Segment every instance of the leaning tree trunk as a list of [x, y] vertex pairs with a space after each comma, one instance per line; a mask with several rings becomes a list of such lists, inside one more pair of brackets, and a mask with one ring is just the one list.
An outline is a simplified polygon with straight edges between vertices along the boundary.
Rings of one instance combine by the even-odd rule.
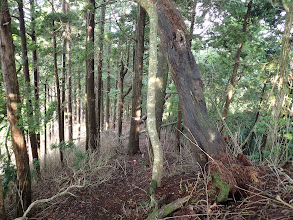
[[145, 22], [146, 12], [140, 5], [138, 8], [137, 22], [136, 33], [136, 45], [134, 61], [134, 73], [132, 87], [133, 87], [132, 98], [132, 105], [131, 120], [129, 140], [128, 147], [128, 153], [133, 155], [139, 152], [139, 135], [140, 125], [141, 109], [141, 105], [142, 97], [141, 99], [142, 79], [143, 64], [144, 44], [144, 36]]
[[218, 155], [218, 153], [226, 148], [226, 144], [214, 125], [208, 114], [205, 101], [203, 84], [200, 73], [190, 48], [190, 45], [188, 39], [189, 34], [181, 14], [172, 1], [168, 0], [163, 0], [161, 1], [157, 1], [158, 21], [160, 30], [159, 32], [162, 43], [167, 56], [171, 75], [175, 84], [180, 100], [181, 99], [184, 118], [184, 123], [190, 136], [192, 141], [195, 142], [192, 146], [192, 150], [195, 152], [195, 156], [197, 160], [202, 167], [208, 162], [206, 153], [211, 156]]
[[18, 82], [16, 70], [15, 65], [15, 61], [13, 49], [13, 42], [11, 28], [11, 18], [9, 12], [7, 0], [3, 0], [0, 4], [0, 49], [1, 67], [5, 90], [6, 95], [7, 111], [7, 117], [10, 124], [11, 135], [12, 139], [13, 149], [15, 156], [17, 171], [17, 186], [18, 190], [17, 197], [17, 216], [21, 216], [24, 210], [30, 205], [31, 201], [31, 180], [28, 155], [23, 131], [19, 125], [19, 119], [18, 113], [20, 109], [18, 109], [18, 104], [20, 104], [20, 98]]
[[[221, 124], [219, 130], [220, 133], [222, 133], [229, 109], [233, 93], [233, 89], [235, 86], [237, 73], [238, 71], [241, 53], [242, 52], [243, 42], [242, 42], [238, 45], [237, 54], [236, 52], [235, 62], [233, 70], [233, 73], [230, 80], [230, 84], [228, 87], [227, 91], [227, 95], [223, 113], [222, 118]], [[245, 33], [246, 33], [247, 30], [248, 20], [250, 13], [253, 1], [251, 0], [248, 5], [248, 7], [244, 22], [242, 32]]]
[[[32, 121], [34, 122], [33, 107], [32, 101], [30, 97], [30, 83], [29, 68], [27, 50], [27, 45], [26, 32], [24, 19], [23, 2], [22, 0], [18, 0], [19, 19], [20, 27], [21, 44], [22, 56], [22, 63], [23, 67], [24, 79], [26, 84], [27, 90], [26, 90], [28, 102], [27, 110], [28, 112], [27, 117], [33, 119]], [[31, 146], [33, 159], [38, 161], [39, 160], [38, 151], [38, 145], [37, 136], [34, 130], [35, 130], [34, 126], [30, 124], [27, 126], [29, 127], [28, 131], [30, 139]], [[36, 169], [39, 176], [40, 174], [40, 168], [37, 164]]]

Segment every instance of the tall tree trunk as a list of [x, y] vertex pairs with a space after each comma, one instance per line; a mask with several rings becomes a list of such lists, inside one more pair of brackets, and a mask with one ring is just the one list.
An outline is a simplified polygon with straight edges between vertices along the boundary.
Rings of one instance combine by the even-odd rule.
[[206, 152], [211, 156], [216, 155], [221, 151], [225, 150], [226, 144], [220, 134], [213, 125], [213, 123], [208, 114], [205, 101], [203, 89], [203, 85], [199, 71], [193, 55], [191, 51], [188, 39], [189, 34], [181, 14], [172, 1], [168, 0], [163, 0], [159, 1], [155, 0], [157, 8], [160, 31], [159, 32], [166, 56], [167, 56], [171, 75], [175, 84], [180, 100], [181, 99], [184, 118], [184, 124], [190, 134], [192, 142], [193, 141], [197, 143], [190, 146], [195, 153], [194, 156], [201, 166], [204, 167], [207, 161]]
[[[72, 100], [72, 79], [71, 60], [71, 24], [70, 17], [68, 22], [67, 29], [67, 41], [68, 39], [67, 46], [67, 50], [68, 56], [67, 54], [68, 70], [68, 112], [68, 128], [69, 140], [73, 140], [73, 119]], [[66, 2], [66, 13], [69, 14], [70, 12], [70, 1], [68, 0]]]
[[[35, 46], [32, 52], [33, 64], [34, 80], [34, 84], [35, 104], [35, 120], [38, 121], [39, 121], [40, 117], [39, 98], [39, 74], [38, 65], [37, 46], [37, 40], [35, 32], [35, 20], [34, 16], [35, 12], [35, 4], [34, 0], [30, 0], [30, 4], [31, 22], [31, 38], [34, 45]], [[37, 142], [38, 154], [40, 150], [40, 133], [38, 132], [36, 133], [37, 137]]]
[[[110, 73], [110, 62], [111, 48], [110, 43], [112, 42], [108, 42], [107, 45], [107, 75], [106, 84], [105, 105], [105, 130], [109, 130], [110, 126], [110, 99], [109, 95], [110, 91], [110, 80], [111, 82]], [[111, 32], [111, 23], [109, 26], [109, 32]]]
[[154, 4], [151, 3], [146, 0], [136, 0], [147, 12], [149, 16], [150, 20], [150, 44], [149, 55], [150, 53], [149, 62], [148, 89], [147, 96], [147, 127], [152, 146], [154, 157], [153, 167], [152, 174], [152, 179], [150, 187], [151, 200], [154, 202], [155, 198], [154, 196], [156, 188], [161, 186], [161, 182], [163, 171], [163, 153], [158, 134], [157, 130], [156, 119], [156, 105], [155, 107], [156, 99], [156, 87], [157, 65], [157, 42], [158, 22], [158, 18], [157, 11]]
[[180, 140], [182, 129], [182, 105], [179, 100], [178, 107], [177, 121], [176, 128], [176, 149], [179, 153], [180, 152], [180, 148], [181, 144]]
[[80, 137], [81, 133], [81, 83], [80, 78], [81, 76], [79, 71], [78, 75], [79, 73], [78, 77], [77, 82], [78, 93], [77, 94], [78, 98], [77, 96], [78, 101], [77, 105], [78, 113], [78, 137]]
[[139, 134], [140, 126], [141, 108], [142, 96], [141, 98], [142, 80], [143, 63], [144, 45], [144, 34], [145, 24], [146, 12], [140, 5], [138, 8], [137, 22], [136, 33], [136, 47], [134, 61], [134, 73], [132, 87], [133, 87], [132, 98], [132, 107], [130, 131], [128, 147], [128, 153], [133, 155], [139, 152]]
[[[238, 45], [237, 54], [236, 52], [235, 62], [233, 70], [233, 73], [230, 80], [230, 83], [227, 90], [227, 95], [223, 113], [222, 118], [221, 124], [219, 130], [220, 133], [222, 133], [229, 109], [233, 93], [233, 89], [235, 86], [236, 78], [238, 70], [240, 59], [242, 49], [243, 45], [243, 42], [242, 42]], [[248, 5], [247, 11], [244, 22], [242, 32], [245, 33], [246, 33], [247, 29], [248, 21], [250, 13], [252, 6], [253, 1], [251, 0]]]
[[19, 88], [16, 70], [15, 65], [15, 61], [13, 47], [13, 42], [11, 28], [11, 18], [9, 12], [7, 0], [2, 0], [0, 6], [0, 49], [1, 67], [5, 90], [6, 95], [7, 111], [7, 117], [10, 124], [11, 135], [12, 139], [13, 149], [15, 156], [17, 171], [17, 187], [19, 191], [16, 196], [17, 196], [17, 216], [21, 216], [24, 210], [30, 205], [31, 201], [31, 178], [30, 174], [29, 161], [23, 130], [19, 124], [18, 108], [18, 104], [20, 104], [20, 99]]
[[6, 216], [4, 202], [4, 198], [2, 184], [2, 179], [0, 175], [0, 184], [1, 182], [0, 187], [0, 220], [6, 220]]
[[128, 92], [123, 93], [124, 87], [124, 78], [128, 71], [129, 57], [129, 47], [128, 50], [127, 60], [127, 64], [126, 68], [125, 65], [123, 61], [123, 57], [121, 52], [121, 61], [120, 59], [121, 64], [121, 68], [119, 73], [119, 77], [118, 86], [120, 92], [120, 96], [118, 102], [117, 108], [117, 112], [118, 116], [117, 115], [118, 121], [118, 137], [120, 137], [122, 133], [123, 108], [124, 102], [124, 98], [128, 95], [132, 88], [132, 86], [126, 91]]
[[260, 113], [262, 105], [263, 100], [265, 93], [266, 85], [268, 84], [264, 83], [260, 100], [258, 112], [257, 112], [255, 120], [252, 127], [252, 131], [250, 141], [248, 147], [248, 151], [249, 155], [251, 153], [253, 140], [255, 135], [254, 128], [256, 124], [259, 120], [260, 115], [261, 117]]
[[99, 144], [100, 139], [100, 131], [102, 127], [101, 125], [103, 124], [102, 116], [103, 112], [102, 110], [103, 104], [102, 85], [103, 84], [102, 79], [102, 74], [103, 54], [103, 44], [104, 34], [105, 14], [106, 7], [105, 4], [105, 0], [103, 0], [102, 3], [100, 20], [99, 27], [99, 34], [98, 41], [99, 39], [98, 54], [98, 69], [97, 73], [98, 77], [97, 81], [98, 81], [97, 101], [97, 115], [98, 119], [97, 123], [98, 139], [99, 137], [98, 146], [100, 143]]
[[[113, 102], [113, 112], [112, 125], [113, 129], [115, 129], [116, 123], [116, 116], [117, 100], [117, 94], [115, 94]], [[115, 80], [115, 88], [116, 92], [118, 88], [118, 82], [116, 78]]]
[[[290, 45], [290, 32], [292, 28], [293, 16], [293, 1], [291, 0], [287, 5], [285, 1], [282, 1], [285, 9], [287, 13], [286, 12], [285, 28], [281, 44], [282, 45], [281, 50], [279, 61], [279, 72], [280, 78], [279, 76], [278, 90], [276, 96], [276, 101], [273, 107], [272, 114], [273, 118], [272, 122], [271, 127], [268, 135], [266, 148], [271, 151], [273, 147], [276, 143], [276, 139], [278, 131], [278, 120], [280, 116], [283, 106], [285, 100], [285, 96], [288, 90], [289, 76], [289, 62], [291, 49], [292, 45]], [[278, 159], [276, 157], [276, 162]]]
[[[61, 91], [61, 113], [61, 131], [63, 134], [64, 140], [65, 142], [65, 108], [66, 110], [65, 101], [65, 96], [66, 98], [65, 91], [66, 73], [66, 63], [67, 43], [67, 37], [66, 28], [67, 27], [63, 26], [63, 30], [62, 49], [62, 72]], [[62, 13], [66, 14], [66, 5], [65, 0], [62, 0]]]
[[[60, 143], [64, 142], [64, 126], [61, 125], [63, 124], [62, 120], [61, 107], [62, 109], [61, 102], [60, 88], [58, 71], [57, 56], [57, 50], [56, 33], [55, 22], [53, 18], [52, 22], [53, 34], [53, 41], [54, 67], [54, 71], [56, 84], [57, 102], [57, 113], [58, 117], [59, 135], [59, 141]], [[62, 166], [63, 164], [63, 152], [61, 148], [59, 148], [60, 155], [60, 159]], [[54, 0], [52, 0], [52, 12], [54, 12]], [[53, 126], [54, 128], [54, 123]]]
[[87, 124], [88, 124], [87, 128], [88, 144], [87, 148], [92, 150], [96, 150], [99, 145], [99, 123], [96, 122], [95, 99], [95, 93], [94, 89], [95, 85], [94, 76], [94, 33], [95, 23], [94, 19], [95, 11], [95, 0], [89, 0], [90, 7], [88, 7], [87, 16], [88, 20], [87, 33], [87, 56], [86, 60], [87, 64], [87, 77], [86, 81], [87, 99]]
[[[26, 90], [28, 102], [27, 110], [28, 112], [27, 118], [32, 118], [34, 122], [33, 107], [32, 101], [30, 95], [30, 81], [29, 68], [27, 51], [27, 47], [26, 32], [24, 19], [23, 2], [22, 0], [17, 0], [19, 13], [20, 32], [21, 40], [22, 60], [23, 69], [25, 84], [26, 82], [27, 92]], [[38, 147], [37, 136], [32, 125], [27, 126], [29, 127], [28, 131], [30, 139], [31, 146], [33, 159], [35, 160], [39, 160], [38, 151]], [[40, 175], [40, 167], [36, 165], [35, 169], [36, 168], [38, 175]]]
[[[45, 121], [44, 124], [44, 166], [46, 167], [47, 151], [47, 121]], [[48, 90], [48, 94], [47, 91], [47, 80], [44, 85], [45, 94], [43, 95], [45, 96], [44, 99], [44, 113], [46, 116], [47, 112], [47, 97], [49, 94], [49, 88]]]

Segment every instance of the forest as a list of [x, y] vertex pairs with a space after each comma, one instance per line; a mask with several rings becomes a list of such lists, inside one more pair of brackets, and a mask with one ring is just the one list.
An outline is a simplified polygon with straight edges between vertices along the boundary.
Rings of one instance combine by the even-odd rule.
[[293, 0], [53, 0], [0, 0], [0, 220], [57, 219], [281, 219], [293, 219], [293, 29]]

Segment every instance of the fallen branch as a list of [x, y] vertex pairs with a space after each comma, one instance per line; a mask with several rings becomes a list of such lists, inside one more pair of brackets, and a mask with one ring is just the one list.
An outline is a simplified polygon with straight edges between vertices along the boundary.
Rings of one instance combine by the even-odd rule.
[[151, 220], [161, 218], [163, 218], [171, 213], [176, 210], [182, 207], [184, 203], [186, 203], [191, 197], [191, 195], [190, 195], [183, 198], [178, 199], [166, 205], [159, 209], [155, 209], [148, 217], [147, 220]]
[[57, 194], [47, 199], [45, 199], [37, 200], [30, 204], [30, 205], [24, 213], [23, 216], [15, 219], [13, 220], [27, 220], [28, 218], [26, 217], [33, 207], [37, 205], [37, 204], [46, 203], [51, 201], [54, 200], [54, 199], [64, 195], [68, 194], [72, 195], [73, 194], [69, 192], [70, 189], [77, 188], [81, 188], [85, 187], [85, 184], [81, 185], [72, 185], [70, 186], [65, 190], [64, 191]]

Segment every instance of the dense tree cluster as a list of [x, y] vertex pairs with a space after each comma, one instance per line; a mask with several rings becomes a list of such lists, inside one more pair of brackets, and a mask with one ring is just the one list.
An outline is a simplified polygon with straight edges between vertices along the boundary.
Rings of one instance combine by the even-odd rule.
[[[162, 149], [159, 142], [161, 125], [170, 123], [170, 131], [177, 133], [177, 141], [174, 145], [174, 151], [180, 151], [182, 141], [186, 142], [186, 137], [197, 161], [204, 169], [211, 158], [217, 159], [221, 152], [229, 150], [231, 155], [244, 154], [251, 160], [259, 162], [269, 161], [277, 166], [293, 158], [293, 107], [292, 42], [293, 0], [227, 0], [194, 0], [190, 1], [176, 0], [125, 1], [97, 0], [10, 0], [0, 0], [0, 7], [0, 111], [0, 142], [1, 178], [9, 179], [3, 164], [16, 165], [17, 185], [17, 216], [21, 216], [31, 203], [31, 171], [29, 162], [36, 171], [39, 179], [45, 171], [48, 143], [54, 142], [54, 129], [58, 128], [58, 139], [54, 145], [60, 156], [60, 166], [66, 166], [65, 150], [75, 139], [86, 136], [85, 148], [88, 154], [101, 151], [101, 132], [114, 131], [118, 139], [117, 147], [127, 138], [129, 155], [140, 153], [139, 137], [141, 132], [141, 124], [146, 123], [149, 136], [149, 159], [153, 166], [151, 189], [160, 186], [163, 163]], [[0, 184], [0, 217], [5, 216], [3, 199], [6, 187]], [[124, 129], [123, 124], [129, 124], [129, 130]], [[85, 126], [85, 135], [81, 132]]]

